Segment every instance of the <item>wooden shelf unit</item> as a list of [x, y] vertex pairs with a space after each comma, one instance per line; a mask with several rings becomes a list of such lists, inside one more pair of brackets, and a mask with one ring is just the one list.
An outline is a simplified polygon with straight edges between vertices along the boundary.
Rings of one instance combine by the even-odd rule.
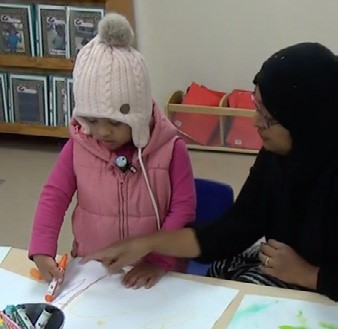
[[7, 69], [19, 68], [20, 69], [32, 69], [58, 71], [72, 71], [74, 64], [74, 59], [53, 58], [33, 57], [18, 55], [6, 55], [0, 54], [0, 68], [2, 69], [6, 68]]
[[[8, 55], [0, 54], [0, 71], [15, 71], [26, 72], [30, 75], [34, 70], [44, 74], [67, 73], [70, 75], [74, 66], [74, 59], [32, 57], [20, 55]], [[97, 6], [104, 5], [107, 12], [117, 12], [125, 16], [129, 21], [135, 31], [135, 25], [133, 0], [29, 0], [7, 0], [6, 3], [35, 4], [65, 5], [82, 7], [91, 6]], [[10, 123], [0, 122], [0, 133], [55, 137], [60, 138], [67, 138], [69, 135], [67, 127], [56, 127], [30, 124]], [[134, 44], [136, 47], [136, 42]]]
[[[219, 122], [220, 126], [220, 138], [223, 142], [225, 139], [224, 125], [223, 118], [230, 116], [253, 117], [254, 111], [249, 109], [245, 109], [233, 108], [226, 106], [228, 105], [227, 94], [221, 99], [218, 107], [199, 106], [193, 105], [188, 105], [182, 104], [183, 97], [184, 95], [183, 91], [175, 91], [171, 96], [168, 101], [166, 105], [166, 113], [169, 119], [171, 119], [172, 114], [176, 112], [187, 113], [191, 113], [212, 115], [216, 115], [220, 116]], [[247, 149], [243, 148], [234, 148], [221, 145], [219, 146], [208, 146], [197, 144], [187, 144], [188, 149], [197, 150], [227, 152], [247, 154], [258, 154], [258, 150]]]
[[51, 137], [64, 138], [68, 138], [68, 128], [64, 127], [55, 127], [40, 125], [27, 124], [9, 123], [0, 123], [0, 133], [7, 133], [23, 135], [40, 136]]

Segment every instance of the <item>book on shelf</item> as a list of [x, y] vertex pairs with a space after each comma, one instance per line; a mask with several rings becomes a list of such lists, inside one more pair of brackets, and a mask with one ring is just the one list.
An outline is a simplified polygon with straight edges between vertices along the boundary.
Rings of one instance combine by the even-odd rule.
[[68, 31], [67, 19], [66, 10], [66, 6], [40, 5], [39, 3], [36, 7], [37, 24], [36, 31], [38, 32], [37, 45], [37, 52], [38, 56], [45, 57], [49, 57], [66, 58], [66, 52], [67, 42], [66, 38]]
[[70, 124], [70, 121], [75, 107], [75, 103], [73, 91], [73, 79], [67, 79], [67, 93], [68, 111], [68, 115], [67, 126], [71, 125]]
[[50, 115], [48, 103], [48, 77], [46, 76], [15, 74], [9, 74], [10, 96], [10, 121], [17, 123], [32, 124], [49, 125], [50, 121]]
[[34, 37], [33, 28], [32, 24], [33, 14], [31, 5], [11, 4], [0, 3], [0, 34], [1, 38], [0, 47], [0, 54], [11, 54], [31, 56], [35, 56]]
[[98, 25], [99, 21], [103, 18], [105, 11], [103, 8], [89, 8], [68, 6], [67, 9], [68, 31], [68, 38], [69, 44], [67, 57], [71, 58], [75, 58], [80, 50], [90, 41], [97, 35], [98, 31]]
[[50, 107], [52, 110], [52, 118], [53, 118], [52, 122], [53, 126], [60, 126], [64, 127], [68, 126], [68, 112], [67, 89], [67, 77], [59, 76], [51, 76], [50, 91]]
[[0, 122], [9, 122], [8, 108], [7, 95], [7, 74], [5, 73], [0, 73]]

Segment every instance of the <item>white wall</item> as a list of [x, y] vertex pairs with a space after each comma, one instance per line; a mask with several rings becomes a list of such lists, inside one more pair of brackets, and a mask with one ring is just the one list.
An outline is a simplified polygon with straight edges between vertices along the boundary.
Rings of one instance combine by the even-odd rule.
[[184, 90], [193, 80], [213, 88], [229, 91], [234, 88], [252, 88], [251, 81], [265, 59], [281, 48], [301, 41], [317, 41], [322, 43], [338, 54], [338, 0], [134, 0], [135, 6], [137, 36], [139, 49], [143, 54], [148, 64], [152, 81], [153, 96], [159, 103], [163, 107], [170, 94], [177, 89]]

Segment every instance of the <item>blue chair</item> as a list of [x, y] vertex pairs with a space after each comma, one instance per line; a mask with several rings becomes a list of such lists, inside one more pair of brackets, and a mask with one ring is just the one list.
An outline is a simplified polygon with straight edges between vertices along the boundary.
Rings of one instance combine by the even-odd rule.
[[[195, 181], [197, 200], [196, 216], [195, 223], [202, 224], [219, 219], [233, 204], [234, 200], [233, 190], [231, 186], [227, 184], [205, 179], [196, 178]], [[190, 259], [186, 273], [205, 276], [210, 265], [211, 264], [200, 263]]]

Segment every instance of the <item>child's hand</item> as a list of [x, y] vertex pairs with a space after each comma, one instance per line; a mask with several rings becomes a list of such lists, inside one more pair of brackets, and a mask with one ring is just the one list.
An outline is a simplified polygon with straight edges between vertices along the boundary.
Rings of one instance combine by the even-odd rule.
[[56, 262], [55, 261], [52, 257], [44, 255], [35, 255], [34, 257], [33, 255], [33, 260], [37, 266], [40, 272], [42, 277], [45, 281], [50, 282], [54, 277], [58, 280], [62, 280], [62, 274], [61, 274]]
[[150, 263], [146, 261], [143, 261], [138, 264], [124, 276], [122, 283], [128, 288], [132, 288], [137, 289], [143, 286], [148, 289], [154, 286], [166, 272], [164, 269], [154, 264]]

